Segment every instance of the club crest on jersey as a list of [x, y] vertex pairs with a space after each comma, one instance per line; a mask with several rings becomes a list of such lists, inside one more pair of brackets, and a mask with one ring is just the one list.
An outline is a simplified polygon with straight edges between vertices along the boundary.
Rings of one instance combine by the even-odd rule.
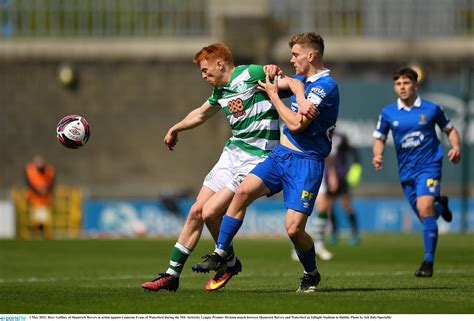
[[237, 92], [241, 92], [247, 89], [247, 83], [243, 81], [236, 83], [235, 85], [230, 88], [232, 90]]
[[426, 117], [426, 115], [422, 114], [419, 116], [419, 120], [418, 124], [423, 125], [427, 124]]
[[424, 135], [421, 131], [418, 131], [407, 134], [401, 140], [401, 148], [412, 148], [417, 147], [421, 144], [424, 139]]
[[228, 105], [229, 113], [230, 113], [236, 118], [238, 118], [246, 114], [244, 108], [243, 102], [242, 99], [238, 98], [230, 101], [229, 101]]

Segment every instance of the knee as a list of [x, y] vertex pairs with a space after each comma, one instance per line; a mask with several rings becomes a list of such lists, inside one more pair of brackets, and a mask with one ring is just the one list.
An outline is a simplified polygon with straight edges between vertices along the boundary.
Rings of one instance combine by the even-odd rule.
[[424, 204], [417, 206], [417, 208], [420, 218], [423, 219], [434, 215], [434, 208], [433, 204]]
[[237, 202], [240, 204], [247, 204], [251, 198], [251, 190], [244, 185], [241, 185], [237, 190], [234, 197], [233, 202]]
[[202, 209], [202, 219], [206, 222], [212, 221], [218, 218], [219, 214], [221, 214], [219, 210], [216, 206], [207, 204], [206, 203]]
[[297, 238], [299, 234], [303, 231], [299, 225], [295, 224], [289, 224], [286, 226], [286, 230], [289, 237], [291, 239]]
[[194, 204], [193, 204], [189, 212], [187, 220], [190, 221], [203, 221], [203, 215], [202, 217], [203, 210], [203, 206], [200, 204], [196, 203]]

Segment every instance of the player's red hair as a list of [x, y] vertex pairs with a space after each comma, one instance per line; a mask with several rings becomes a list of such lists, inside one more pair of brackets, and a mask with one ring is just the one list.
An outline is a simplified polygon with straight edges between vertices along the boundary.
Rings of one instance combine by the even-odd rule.
[[195, 56], [193, 62], [199, 66], [202, 60], [212, 61], [217, 59], [221, 59], [230, 65], [233, 65], [233, 58], [232, 53], [228, 47], [221, 43], [215, 43], [217, 44], [212, 44], [201, 49]]

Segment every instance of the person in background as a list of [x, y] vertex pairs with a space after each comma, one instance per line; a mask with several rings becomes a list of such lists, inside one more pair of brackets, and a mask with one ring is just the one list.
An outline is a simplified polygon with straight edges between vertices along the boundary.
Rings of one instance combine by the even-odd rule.
[[439, 105], [421, 98], [417, 95], [418, 75], [412, 68], [402, 68], [393, 75], [394, 90], [398, 97], [397, 101], [383, 108], [374, 133], [375, 141], [373, 145], [373, 158], [372, 162], [376, 171], [381, 171], [383, 162], [383, 154], [388, 133], [391, 129], [395, 146], [398, 163], [400, 181], [404, 192], [414, 212], [421, 222], [424, 248], [424, 256], [422, 264], [415, 273], [415, 277], [431, 277], [433, 273], [433, 268], [438, 237], [437, 217], [441, 216], [449, 223], [452, 219], [452, 214], [448, 206], [448, 197], [440, 195], [443, 152], [441, 143], [437, 136], [436, 125], [446, 134], [451, 147], [447, 154], [449, 161], [456, 164], [461, 160], [461, 151], [459, 134], [444, 111]]
[[29, 208], [29, 217], [31, 226], [34, 232], [38, 233], [46, 238], [52, 238], [51, 224], [52, 224], [51, 214], [53, 198], [53, 192], [56, 174], [55, 169], [51, 164], [47, 164], [43, 156], [37, 153], [25, 167], [25, 175], [27, 186], [27, 197]]

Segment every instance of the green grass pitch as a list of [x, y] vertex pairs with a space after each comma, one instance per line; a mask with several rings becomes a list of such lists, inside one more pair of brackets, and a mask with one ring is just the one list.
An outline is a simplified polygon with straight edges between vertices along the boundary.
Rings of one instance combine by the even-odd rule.
[[336, 255], [332, 261], [318, 263], [322, 278], [318, 293], [306, 294], [295, 293], [302, 271], [300, 264], [290, 260], [290, 242], [286, 239], [236, 239], [235, 248], [243, 263], [243, 272], [232, 279], [224, 289], [209, 293], [204, 290], [204, 285], [210, 274], [194, 274], [189, 267], [213, 248], [211, 240], [203, 240], [189, 259], [182, 274], [180, 288], [176, 293], [161, 291], [156, 293], [143, 291], [139, 285], [166, 269], [169, 255], [175, 240], [112, 240], [0, 241], [0, 314], [37, 314], [41, 313], [56, 314], [71, 313], [98, 314], [237, 314], [241, 313], [272, 314], [415, 314], [474, 313], [474, 234], [452, 234], [440, 236], [434, 277], [427, 279], [417, 279], [412, 274], [422, 261], [422, 235], [408, 234], [363, 235], [361, 245], [352, 248], [343, 242], [330, 248]]

